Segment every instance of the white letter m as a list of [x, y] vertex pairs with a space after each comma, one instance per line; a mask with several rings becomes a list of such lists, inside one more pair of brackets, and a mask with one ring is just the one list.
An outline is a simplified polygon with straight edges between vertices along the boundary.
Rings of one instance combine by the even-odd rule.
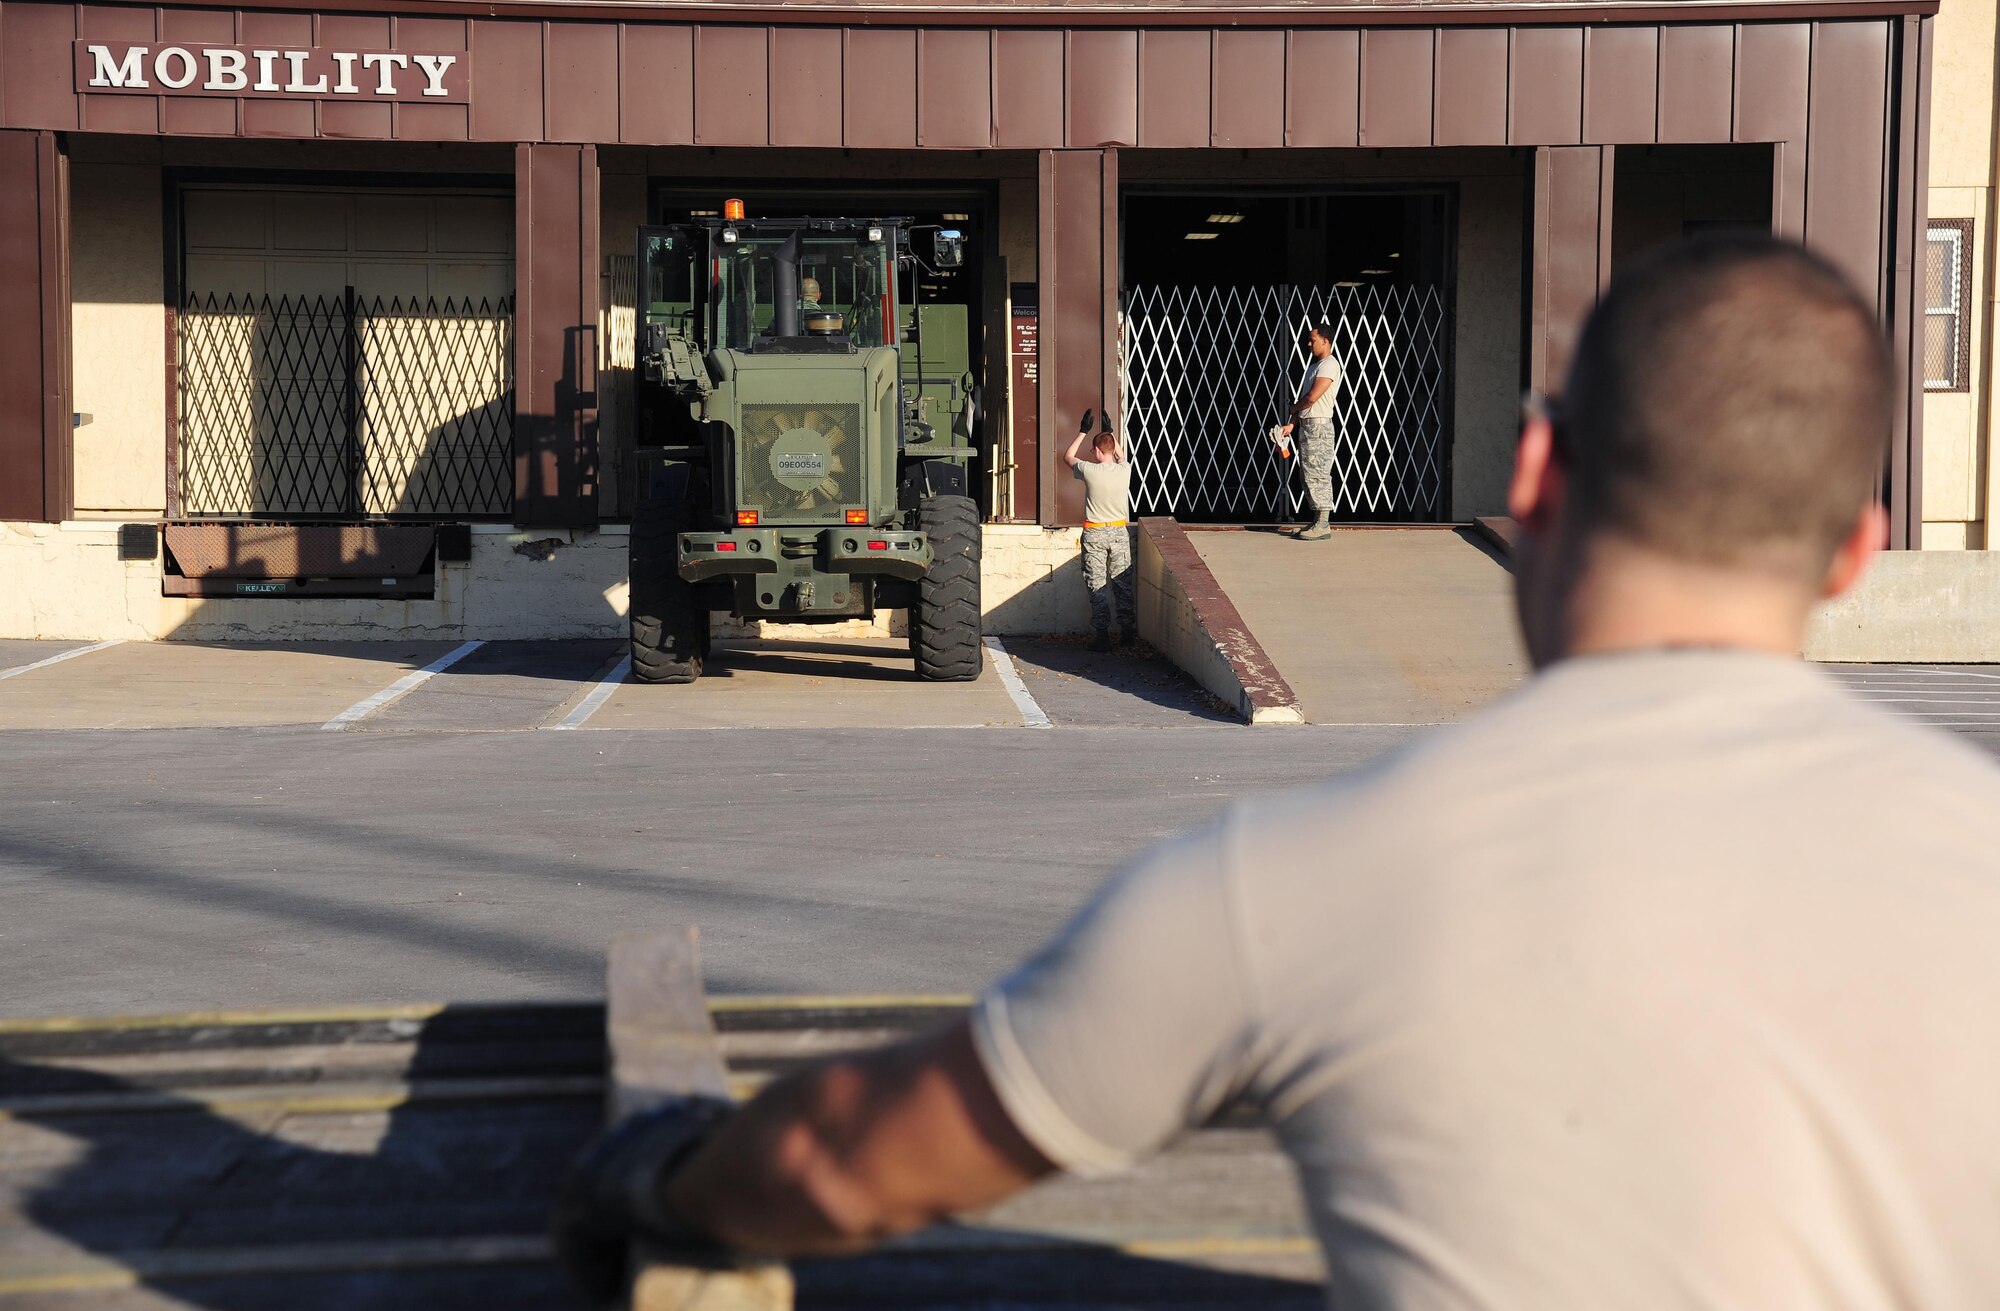
[[129, 47], [122, 62], [114, 64], [108, 47], [103, 45], [89, 45], [88, 50], [94, 60], [94, 71], [88, 85], [94, 87], [149, 87], [150, 83], [144, 78], [142, 61], [147, 51], [146, 46]]

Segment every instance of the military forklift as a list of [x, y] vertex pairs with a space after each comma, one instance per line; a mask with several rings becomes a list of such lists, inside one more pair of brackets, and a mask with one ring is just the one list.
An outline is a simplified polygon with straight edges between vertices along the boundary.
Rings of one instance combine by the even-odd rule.
[[[686, 684], [701, 676], [714, 611], [749, 620], [829, 624], [905, 608], [916, 671], [924, 680], [970, 680], [981, 673], [980, 516], [970, 491], [979, 395], [965, 363], [964, 306], [919, 305], [920, 270], [957, 268], [963, 258], [961, 233], [895, 218], [750, 219], [734, 199], [717, 216], [640, 229], [638, 244], [638, 476], [629, 550], [631, 660], [636, 681]], [[924, 358], [927, 334], [939, 347]]]

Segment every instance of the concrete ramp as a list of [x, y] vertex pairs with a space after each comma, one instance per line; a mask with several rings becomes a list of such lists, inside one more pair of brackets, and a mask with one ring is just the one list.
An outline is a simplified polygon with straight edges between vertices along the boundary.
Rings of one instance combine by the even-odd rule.
[[1524, 679], [1528, 668], [1514, 622], [1510, 573], [1498, 556], [1467, 531], [1445, 528], [1338, 530], [1330, 540], [1304, 543], [1271, 530], [1189, 530], [1186, 536], [1312, 724], [1443, 724], [1463, 717]]

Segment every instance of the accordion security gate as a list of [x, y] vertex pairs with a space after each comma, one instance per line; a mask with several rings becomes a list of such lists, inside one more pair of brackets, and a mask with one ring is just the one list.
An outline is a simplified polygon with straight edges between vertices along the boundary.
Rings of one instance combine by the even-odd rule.
[[1309, 359], [1305, 341], [1312, 325], [1323, 320], [1335, 327], [1334, 353], [1343, 369], [1336, 414], [1332, 515], [1348, 521], [1438, 522], [1448, 513], [1449, 435], [1447, 428], [1448, 330], [1445, 297], [1439, 287], [1178, 287], [1141, 285], [1125, 293], [1121, 374], [1124, 427], [1134, 467], [1134, 511], [1195, 521], [1285, 521], [1301, 517], [1305, 497], [1294, 459], [1282, 459], [1265, 434], [1294, 400]]
[[191, 516], [279, 516], [289, 518], [498, 518], [511, 513], [513, 485], [512, 301], [361, 299], [349, 288], [344, 295], [323, 297], [199, 296], [188, 299], [177, 316], [178, 406], [176, 513]]

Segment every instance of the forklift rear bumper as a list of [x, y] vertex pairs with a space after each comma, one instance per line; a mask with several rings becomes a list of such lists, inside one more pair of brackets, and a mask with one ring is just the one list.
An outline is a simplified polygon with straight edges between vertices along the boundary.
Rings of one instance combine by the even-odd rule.
[[772, 574], [792, 567], [788, 562], [810, 559], [818, 573], [883, 576], [908, 580], [921, 579], [934, 559], [926, 533], [859, 526], [836, 526], [817, 529], [770, 527], [721, 532], [685, 533], [678, 538], [678, 573], [690, 583], [738, 575]]

